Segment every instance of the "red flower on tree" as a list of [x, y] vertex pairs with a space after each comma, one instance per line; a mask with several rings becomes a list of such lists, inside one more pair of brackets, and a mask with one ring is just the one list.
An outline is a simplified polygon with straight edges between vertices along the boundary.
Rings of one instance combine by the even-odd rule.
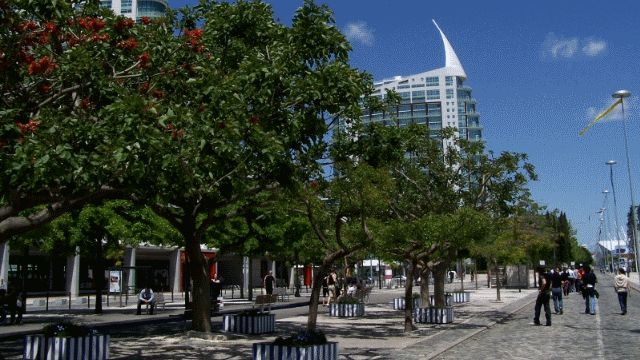
[[142, 24], [145, 25], [145, 26], [150, 24], [150, 19], [148, 17], [144, 16], [141, 19]]
[[148, 52], [144, 52], [142, 55], [138, 56], [137, 61], [139, 61], [138, 68], [147, 67], [149, 66], [150, 56], [146, 53]]
[[116, 23], [115, 26], [116, 31], [120, 33], [125, 28], [131, 29], [134, 25], [134, 21], [133, 23], [132, 19], [128, 19], [124, 20], [121, 20]]
[[47, 70], [52, 71], [57, 67], [57, 63], [53, 63], [51, 62], [49, 57], [46, 56], [44, 57], [38, 61], [33, 61], [30, 65], [29, 70], [29, 74], [40, 74], [46, 72]]
[[120, 47], [130, 49], [136, 49], [138, 45], [136, 39], [132, 37], [132, 38], [129, 39], [118, 43], [117, 42], [116, 47]]
[[258, 124], [258, 120], [257, 117], [254, 116], [250, 118], [250, 122], [252, 125], [256, 125]]
[[226, 122], [222, 122], [218, 124], [219, 129], [224, 129], [226, 126]]

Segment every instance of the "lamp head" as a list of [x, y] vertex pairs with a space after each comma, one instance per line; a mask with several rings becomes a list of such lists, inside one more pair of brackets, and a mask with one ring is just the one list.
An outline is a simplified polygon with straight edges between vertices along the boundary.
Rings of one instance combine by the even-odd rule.
[[617, 162], [613, 160], [610, 160], [606, 162], [606, 165], [613, 165], [617, 164]]
[[626, 90], [620, 90], [612, 94], [612, 97], [615, 98], [626, 98], [630, 96], [631, 94], [631, 92]]

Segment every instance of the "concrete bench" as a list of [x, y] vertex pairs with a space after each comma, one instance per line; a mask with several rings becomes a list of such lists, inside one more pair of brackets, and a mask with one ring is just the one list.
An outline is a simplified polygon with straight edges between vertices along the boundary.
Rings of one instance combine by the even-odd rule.
[[284, 288], [275, 288], [273, 292], [274, 294], [278, 296], [279, 300], [279, 301], [284, 302], [286, 296], [287, 301], [290, 301], [290, 295], [287, 293], [286, 288], [282, 287]]
[[165, 311], [166, 301], [164, 295], [161, 293], [155, 293], [154, 296], [156, 312], [160, 310], [161, 307], [163, 311], [164, 309]]
[[253, 306], [254, 310], [256, 306], [260, 306], [260, 312], [263, 313], [264, 311], [264, 307], [268, 305], [268, 312], [270, 313], [271, 309], [271, 305], [277, 302], [278, 298], [278, 294], [274, 294], [270, 295], [260, 295], [256, 296], [255, 302]]

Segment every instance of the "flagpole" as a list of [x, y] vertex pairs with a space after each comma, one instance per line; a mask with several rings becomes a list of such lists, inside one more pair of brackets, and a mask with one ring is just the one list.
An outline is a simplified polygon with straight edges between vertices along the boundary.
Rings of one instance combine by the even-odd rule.
[[634, 259], [635, 257], [634, 265], [640, 276], [640, 270], [638, 266], [638, 248], [640, 248], [638, 243], [637, 230], [637, 221], [634, 197], [634, 193], [632, 183], [632, 176], [630, 164], [630, 159], [628, 141], [627, 131], [626, 120], [624, 109], [624, 103], [623, 99], [628, 97], [632, 94], [626, 90], [620, 90], [611, 95], [614, 98], [620, 99], [622, 108], [623, 125], [624, 131], [626, 154], [627, 163], [628, 169], [629, 183], [631, 195], [632, 230], [632, 234], [634, 247]]

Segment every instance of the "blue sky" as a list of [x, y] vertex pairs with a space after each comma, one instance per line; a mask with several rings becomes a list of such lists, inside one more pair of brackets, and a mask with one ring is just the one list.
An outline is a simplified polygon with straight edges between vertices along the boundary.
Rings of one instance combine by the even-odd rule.
[[[334, 13], [337, 25], [352, 42], [351, 66], [372, 74], [376, 81], [399, 75], [410, 75], [444, 67], [445, 57], [442, 42], [431, 18], [436, 20], [454, 48], [468, 76], [465, 84], [473, 88], [488, 150], [526, 153], [536, 168], [540, 180], [529, 184], [533, 197], [540, 204], [566, 212], [577, 233], [578, 241], [593, 249], [598, 238], [599, 215], [592, 215], [604, 206], [604, 190], [611, 190], [608, 159], [618, 162], [613, 168], [619, 222], [626, 225], [626, 217], [631, 201], [622, 119], [620, 109], [594, 125], [579, 139], [578, 134], [594, 117], [613, 103], [611, 93], [624, 88], [633, 95], [625, 101], [631, 168], [636, 206], [640, 200], [640, 143], [639, 139], [640, 77], [640, 1], [562, 1], [511, 2], [471, 1], [395, 1], [325, 0]], [[280, 20], [287, 25], [303, 0], [270, 1]], [[611, 224], [615, 219], [613, 195], [604, 218]], [[169, 0], [172, 7], [197, 4], [197, 0]], [[615, 232], [612, 224], [608, 231]]]

